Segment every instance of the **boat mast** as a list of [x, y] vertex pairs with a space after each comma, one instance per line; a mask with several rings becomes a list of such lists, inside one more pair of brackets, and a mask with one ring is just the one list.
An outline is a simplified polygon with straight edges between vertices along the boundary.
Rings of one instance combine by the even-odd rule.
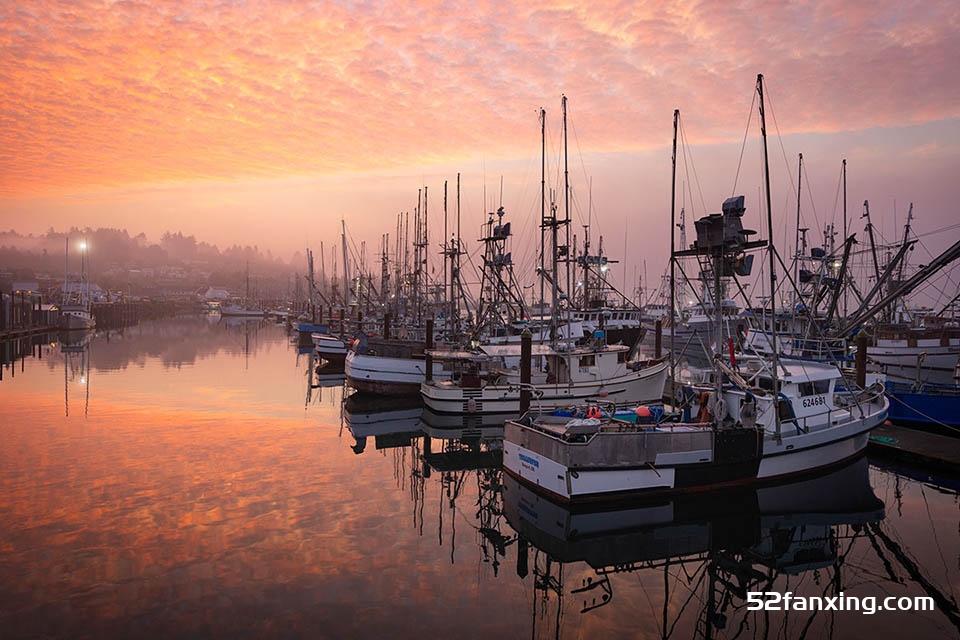
[[[846, 170], [847, 162], [845, 157], [842, 162], [843, 203], [843, 238], [845, 242], [848, 236], [847, 219], [847, 175]], [[847, 302], [847, 288], [844, 282], [843, 287], [843, 315], [845, 319], [848, 313]]]
[[[541, 134], [541, 234], [540, 261], [540, 303], [539, 305], [541, 317], [543, 313], [544, 301], [544, 277], [543, 277], [545, 266], [545, 241], [544, 232], [546, 224], [546, 202], [545, 179], [546, 152], [545, 137], [545, 109], [541, 107], [540, 112]], [[552, 336], [556, 326], [556, 321], [552, 314], [550, 323], [551, 331]], [[555, 284], [552, 291], [555, 298]], [[555, 306], [555, 300], [552, 299], [552, 306]], [[554, 257], [556, 253], [554, 249]]]
[[343, 294], [344, 308], [349, 307], [349, 294], [350, 290], [349, 283], [349, 267], [345, 229], [345, 222], [342, 217], [341, 221], [342, 229], [341, 242], [342, 246], [343, 268]]
[[[570, 256], [569, 252], [570, 240], [569, 236], [570, 232], [569, 185], [568, 156], [567, 115], [567, 98], [564, 93], [562, 97], [563, 125], [564, 153], [565, 211], [565, 220], [567, 253], [565, 262], [566, 266], [566, 289], [568, 298], [567, 303], [567, 309], [569, 310], [571, 302], [570, 295], [571, 289]], [[554, 278], [558, 277], [554, 271]]]
[[[670, 259], [670, 314], [669, 318], [671, 330], [669, 353], [669, 360], [671, 388], [674, 389], [675, 379], [674, 343], [676, 314], [675, 299], [675, 268], [676, 264], [675, 245], [676, 214], [675, 210], [676, 180], [676, 158], [679, 109], [675, 109], [673, 127], [674, 132], [672, 150], [671, 210]], [[675, 397], [672, 391], [670, 396]]]
[[775, 249], [773, 239], [772, 210], [770, 187], [770, 180], [763, 92], [763, 74], [758, 74], [757, 81], [763, 150], [766, 209], [766, 213], [768, 229], [768, 246], [771, 314], [771, 336], [773, 405], [776, 436], [779, 442], [781, 434], [781, 423], [779, 413], [779, 385], [778, 374], [779, 360], [777, 350], [777, 329], [775, 304], [775, 286], [776, 282], [775, 263]]
[[[795, 233], [795, 252], [793, 274], [794, 284], [799, 282], [798, 278], [799, 274], [799, 264], [801, 259], [800, 242], [801, 191], [803, 159], [802, 152], [798, 157], [797, 209]], [[797, 299], [794, 306], [793, 312], [796, 313], [796, 306], [800, 304], [801, 300]]]

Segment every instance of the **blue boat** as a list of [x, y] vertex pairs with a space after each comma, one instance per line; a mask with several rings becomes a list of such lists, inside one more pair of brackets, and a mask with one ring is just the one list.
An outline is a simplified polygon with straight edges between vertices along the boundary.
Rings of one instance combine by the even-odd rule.
[[[918, 384], [889, 381], [885, 382], [887, 394], [890, 399], [889, 420], [894, 423], [909, 426], [940, 427], [960, 427], [960, 386], [926, 382]], [[960, 435], [955, 431], [951, 431], [955, 435]]]

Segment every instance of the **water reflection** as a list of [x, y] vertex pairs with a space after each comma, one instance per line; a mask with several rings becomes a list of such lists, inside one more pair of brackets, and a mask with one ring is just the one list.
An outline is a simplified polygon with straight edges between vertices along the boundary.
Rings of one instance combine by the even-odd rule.
[[[723, 499], [716, 495], [598, 513], [568, 512], [511, 486], [501, 470], [502, 423], [433, 416], [416, 403], [392, 404], [344, 394], [342, 373], [325, 368], [308, 352], [300, 354], [283, 328], [256, 322], [231, 325], [190, 317], [94, 337], [76, 350], [57, 343], [22, 361], [0, 387], [0, 635], [6, 637], [83, 636], [316, 637], [691, 637], [709, 632], [719, 637], [885, 637], [908, 630], [913, 638], [957, 636], [960, 553], [958, 485], [909, 468], [856, 467], [837, 481], [810, 482], [802, 492], [766, 489]], [[900, 597], [939, 594], [935, 612], [769, 614], [769, 619], [744, 610], [742, 589], [771, 586], [778, 591]], [[69, 416], [64, 415], [64, 376], [67, 380]], [[89, 412], [80, 412], [89, 390]], [[715, 580], [712, 606], [708, 585]]]

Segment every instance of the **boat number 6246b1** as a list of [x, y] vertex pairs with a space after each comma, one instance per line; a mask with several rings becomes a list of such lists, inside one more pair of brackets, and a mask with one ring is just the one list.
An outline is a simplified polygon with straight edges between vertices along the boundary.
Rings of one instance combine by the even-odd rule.
[[824, 396], [814, 396], [812, 397], [804, 398], [802, 402], [803, 407], [809, 407], [825, 405], [826, 403]]

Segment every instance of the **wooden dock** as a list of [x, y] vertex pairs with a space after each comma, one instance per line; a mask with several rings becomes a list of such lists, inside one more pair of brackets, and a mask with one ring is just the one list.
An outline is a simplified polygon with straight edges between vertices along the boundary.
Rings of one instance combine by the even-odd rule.
[[952, 437], [885, 423], [871, 431], [868, 447], [869, 453], [918, 465], [928, 468], [941, 470], [960, 475], [960, 437]]

